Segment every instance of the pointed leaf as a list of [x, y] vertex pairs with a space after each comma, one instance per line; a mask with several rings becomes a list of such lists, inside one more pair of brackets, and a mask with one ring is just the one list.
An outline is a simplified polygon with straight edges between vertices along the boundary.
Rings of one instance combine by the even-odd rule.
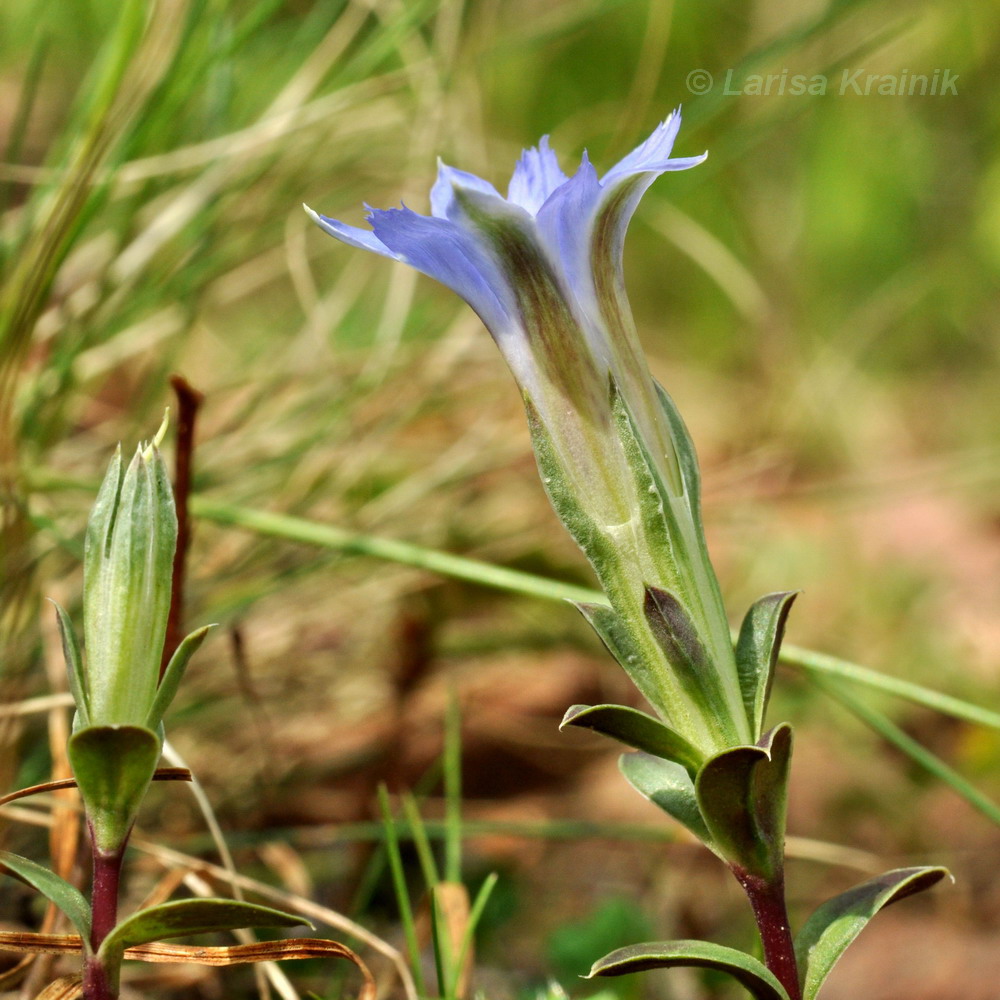
[[92, 726], [76, 732], [69, 740], [68, 754], [84, 803], [87, 816], [93, 830], [95, 844], [100, 850], [111, 851], [119, 849], [126, 839], [155, 770], [161, 751], [160, 739], [150, 729], [134, 726]]
[[83, 726], [89, 726], [89, 706], [86, 693], [86, 678], [83, 668], [79, 646], [73, 625], [64, 609], [56, 601], [51, 601], [56, 611], [57, 618], [67, 670], [69, 687], [77, 709], [79, 723]]
[[160, 682], [146, 723], [149, 728], [156, 729], [161, 723], [165, 713], [174, 698], [190, 659], [199, 648], [210, 630], [216, 626], [207, 625], [189, 634], [178, 646], [171, 658]]
[[662, 666], [662, 661], [654, 660], [642, 650], [635, 640], [627, 625], [616, 611], [606, 605], [593, 603], [573, 602], [584, 616], [608, 649], [649, 703], [664, 714], [666, 699], [654, 665]]
[[54, 873], [33, 861], [6, 851], [0, 851], [0, 866], [10, 874], [33, 887], [58, 907], [78, 930], [84, 942], [89, 942], [91, 928], [90, 907], [83, 895], [73, 886]]
[[721, 736], [728, 738], [728, 742], [738, 742], [719, 674], [687, 610], [674, 594], [654, 586], [647, 586], [645, 592], [644, 613], [650, 629], [686, 693], [695, 705], [700, 707], [702, 715], [715, 721]]
[[749, 720], [755, 737], [762, 732], [765, 714], [788, 615], [798, 592], [779, 592], [766, 595], [752, 605], [743, 621], [736, 646], [736, 658], [740, 685]]
[[687, 770], [680, 764], [640, 752], [624, 754], [619, 758], [619, 767], [627, 781], [641, 794], [683, 825], [711, 850], [719, 854], [713, 844], [711, 835], [699, 809], [693, 781]]
[[707, 968], [726, 973], [741, 983], [756, 1000], [789, 1000], [788, 994], [771, 972], [757, 959], [735, 949], [708, 942], [695, 940], [678, 940], [633, 945], [614, 951], [594, 964], [587, 978], [617, 976], [659, 968], [688, 967]]
[[784, 723], [771, 730], [757, 745], [736, 747], [718, 754], [707, 762], [698, 775], [696, 789], [698, 804], [712, 837], [729, 863], [757, 876], [769, 879], [782, 869], [788, 776], [792, 739], [791, 727]]
[[693, 774], [697, 773], [704, 759], [700, 751], [679, 734], [651, 715], [629, 707], [611, 704], [595, 705], [574, 705], [568, 709], [560, 725], [560, 729], [570, 726], [590, 729], [608, 736], [626, 745], [654, 756], [677, 762]]
[[803, 989], [803, 1000], [814, 1000], [827, 976], [847, 948], [880, 909], [908, 896], [932, 887], [949, 873], [942, 867], [914, 867], [890, 871], [860, 884], [825, 902], [809, 917], [796, 939], [795, 946]]
[[208, 898], [173, 901], [144, 909], [119, 923], [106, 938], [98, 953], [98, 959], [110, 962], [119, 962], [126, 949], [156, 941], [190, 935], [252, 927], [289, 927], [305, 924], [311, 927], [310, 922], [303, 917], [260, 905], [220, 898]]

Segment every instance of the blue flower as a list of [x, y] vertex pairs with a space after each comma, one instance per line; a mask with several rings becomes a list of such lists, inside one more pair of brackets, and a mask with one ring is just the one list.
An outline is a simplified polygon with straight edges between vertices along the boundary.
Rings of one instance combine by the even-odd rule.
[[484, 179], [441, 163], [430, 196], [430, 217], [405, 208], [369, 211], [370, 231], [307, 211], [323, 230], [345, 243], [408, 264], [456, 291], [484, 321], [512, 371], [524, 397], [540, 472], [554, 508], [593, 564], [611, 606], [582, 609], [655, 709], [691, 747], [688, 761], [749, 739], [750, 730], [724, 609], [704, 545], [699, 514], [696, 460], [679, 415], [651, 377], [639, 344], [625, 292], [621, 258], [626, 230], [644, 192], [663, 172], [694, 167], [706, 157], [671, 158], [681, 116], [675, 111], [649, 138], [600, 178], [586, 155], [571, 178], [562, 171], [546, 139], [522, 154], [504, 197]]
[[643, 193], [663, 172], [691, 168], [706, 157], [670, 158], [681, 116], [675, 111], [645, 141], [600, 178], [586, 155], [572, 178], [563, 173], [545, 136], [536, 148], [525, 150], [515, 168], [505, 199], [488, 181], [441, 163], [430, 197], [431, 216], [423, 216], [407, 208], [369, 211], [370, 232], [306, 210], [323, 230], [346, 243], [408, 264], [454, 290], [476, 311], [494, 338], [522, 389], [548, 424], [549, 410], [565, 398], [589, 411], [604, 409], [609, 374], [638, 405], [638, 419], [655, 438], [665, 437], [656, 425], [654, 396], [626, 300], [622, 272], [622, 251], [627, 226]]

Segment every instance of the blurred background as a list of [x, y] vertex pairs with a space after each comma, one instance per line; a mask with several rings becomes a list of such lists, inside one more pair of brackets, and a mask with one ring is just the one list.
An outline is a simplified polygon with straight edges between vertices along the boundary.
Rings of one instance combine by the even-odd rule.
[[[449, 697], [461, 712], [464, 879], [474, 890], [491, 870], [501, 877], [484, 914], [474, 982], [491, 998], [533, 997], [555, 979], [575, 998], [599, 992], [577, 978], [606, 950], [635, 941], [695, 936], [749, 948], [753, 927], [735, 882], [618, 777], [614, 746], [556, 728], [568, 704], [633, 697], [618, 669], [572, 607], [234, 524], [241, 511], [272, 512], [590, 586], [589, 569], [550, 511], [538, 482], [517, 391], [489, 337], [469, 309], [432, 281], [329, 240], [310, 223], [300, 204], [360, 225], [364, 203], [426, 210], [437, 155], [504, 188], [520, 150], [547, 133], [569, 173], [585, 148], [604, 171], [683, 103], [677, 156], [710, 151], [704, 166], [659, 179], [638, 209], [625, 252], [629, 292], [652, 367], [684, 413], [702, 458], [708, 538], [733, 620], [764, 591], [801, 588], [788, 639], [995, 708], [1000, 677], [1000, 414], [997, 268], [1000, 264], [999, 7], [965, 2], [528, 0], [6, 0], [0, 8], [0, 437], [2, 690], [0, 792], [58, 775], [65, 710], [44, 699], [65, 688], [47, 595], [79, 614], [83, 528], [96, 485], [118, 440], [128, 448], [157, 428], [177, 373], [201, 394], [192, 485], [196, 499], [185, 624], [222, 623], [195, 660], [168, 721], [168, 735], [201, 781], [242, 872], [342, 911], [399, 946], [398, 913], [379, 844], [375, 788], [417, 792], [429, 821], [443, 815], [440, 757]], [[924, 862], [950, 865], [959, 882], [881, 915], [836, 970], [823, 1000], [989, 1000], [1000, 975], [999, 827], [789, 668], [780, 673], [770, 718], [796, 724], [789, 876], [793, 920], [872, 871]], [[854, 691], [992, 796], [1000, 795], [998, 733], [858, 689]], [[157, 786], [141, 821], [143, 836], [188, 858], [218, 859], [203, 816], [185, 788]], [[131, 995], [181, 998], [256, 995], [248, 972], [137, 966]], [[609, 996], [694, 1000], [740, 996], [722, 981], [678, 971], [613, 981]], [[45, 860], [58, 801], [41, 799], [4, 813], [1, 846]], [[287, 970], [304, 994], [351, 995], [355, 981], [317, 963]], [[42, 911], [15, 882], [0, 894], [3, 925], [37, 927]], [[181, 862], [137, 851], [134, 902]]]

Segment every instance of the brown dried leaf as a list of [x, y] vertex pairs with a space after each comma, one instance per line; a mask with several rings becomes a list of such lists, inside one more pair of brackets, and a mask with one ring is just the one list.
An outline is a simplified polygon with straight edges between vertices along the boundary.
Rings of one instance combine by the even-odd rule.
[[[461, 947], [467, 933], [470, 911], [468, 892], [464, 884], [458, 883], [444, 882], [438, 884], [434, 890], [447, 930], [453, 960], [457, 961]], [[467, 950], [462, 962], [454, 992], [458, 998], [464, 997], [467, 992], [474, 957], [470, 946]]]

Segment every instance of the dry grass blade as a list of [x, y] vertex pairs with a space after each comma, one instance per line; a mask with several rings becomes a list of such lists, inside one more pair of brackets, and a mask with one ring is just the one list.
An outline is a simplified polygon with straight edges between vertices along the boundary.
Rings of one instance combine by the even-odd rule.
[[68, 975], [60, 978], [52, 982], [40, 993], [36, 995], [36, 1000], [75, 1000], [83, 995], [81, 976]]
[[462, 999], [467, 995], [474, 959], [471, 940], [463, 955], [463, 944], [469, 936], [470, 903], [467, 889], [462, 883], [441, 882], [434, 889], [435, 899], [444, 924], [443, 930], [448, 936], [448, 945], [453, 962], [460, 963], [459, 967], [453, 970], [454, 983], [440, 984], [443, 993], [446, 987], [449, 995]]
[[[22, 798], [37, 794], [76, 788], [78, 783], [73, 779], [61, 779], [59, 780], [46, 782], [12, 792], [0, 798], [0, 807]], [[187, 768], [179, 767], [157, 768], [153, 776], [153, 781], [192, 781], [192, 774]]]
[[81, 952], [81, 938], [77, 935], [49, 934], [26, 932], [0, 932], [0, 952], [12, 952], [29, 955], [46, 954], [54, 955], [77, 954]]
[[[195, 946], [160, 943], [154, 943], [127, 949], [124, 958], [152, 963], [193, 963], [215, 967], [301, 959], [342, 958], [352, 962], [362, 974], [365, 981], [357, 1000], [374, 1000], [376, 989], [374, 977], [362, 959], [351, 949], [335, 941], [313, 938], [299, 938], [226, 946]], [[0, 951], [11, 951], [26, 954], [45, 954], [52, 955], [79, 954], [83, 948], [78, 935], [54, 935], [19, 932], [0, 932]], [[53, 982], [43, 996], [70, 998], [74, 993], [49, 993], [57, 984]], [[78, 981], [71, 976], [57, 982], [67, 984]]]
[[401, 953], [389, 943], [333, 909], [226, 869], [151, 842], [141, 837], [133, 837], [132, 845], [167, 864], [187, 866], [191, 870], [221, 882], [246, 889], [291, 911], [321, 922], [351, 936], [389, 959], [398, 974], [408, 1000], [418, 1000], [412, 976]]

